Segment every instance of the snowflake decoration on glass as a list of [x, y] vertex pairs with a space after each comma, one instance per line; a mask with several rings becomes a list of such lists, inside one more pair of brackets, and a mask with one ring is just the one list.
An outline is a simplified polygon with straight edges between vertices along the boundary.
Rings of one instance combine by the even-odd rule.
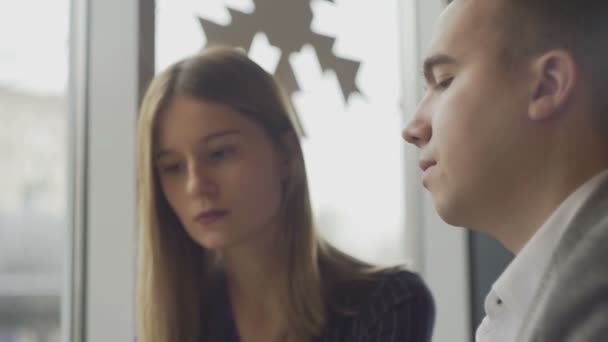
[[[253, 0], [256, 9], [250, 14], [241, 12], [231, 8], [227, 8], [232, 17], [232, 23], [226, 26], [220, 25], [200, 17], [198, 19], [207, 38], [207, 45], [224, 44], [241, 47], [249, 52], [254, 35], [258, 32], [263, 32], [268, 38], [270, 44], [277, 47], [281, 50], [281, 56], [274, 74], [279, 80], [290, 96], [300, 89], [295, 78], [294, 72], [288, 60], [291, 54], [300, 50], [304, 45], [309, 44], [315, 48], [321, 66], [324, 71], [333, 70], [339, 82], [345, 101], [354, 93], [361, 93], [356, 84], [355, 80], [360, 64], [359, 62], [336, 56], [332, 50], [335, 38], [316, 33], [311, 30], [313, 15], [309, 0]], [[334, 0], [325, 0], [331, 2]]]

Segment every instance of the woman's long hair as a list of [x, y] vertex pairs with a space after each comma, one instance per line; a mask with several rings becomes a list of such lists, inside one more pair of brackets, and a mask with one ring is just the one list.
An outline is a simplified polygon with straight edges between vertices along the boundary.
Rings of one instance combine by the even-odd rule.
[[[283, 135], [291, 133], [300, 134], [291, 104], [272, 76], [248, 58], [241, 49], [214, 47], [175, 63], [155, 77], [144, 96], [138, 120], [138, 214], [139, 224], [137, 284], [137, 333], [139, 342], [169, 342], [224, 341], [208, 328], [215, 312], [207, 313], [200, 303], [207, 292], [212, 291], [211, 281], [214, 268], [213, 255], [192, 241], [163, 196], [153, 161], [158, 117], [175, 95], [185, 95], [204, 100], [218, 102], [232, 107], [264, 128], [271, 140], [280, 148]], [[363, 279], [374, 273], [372, 268], [336, 250], [319, 237], [314, 228], [303, 154], [298, 139], [293, 139], [298, 141], [294, 150], [290, 150], [291, 166], [286, 182], [281, 217], [288, 218], [283, 221], [286, 268], [284, 283], [286, 291], [281, 298], [289, 327], [299, 341], [307, 341], [320, 333], [326, 322], [327, 304], [326, 295], [330, 286], [354, 279]]]

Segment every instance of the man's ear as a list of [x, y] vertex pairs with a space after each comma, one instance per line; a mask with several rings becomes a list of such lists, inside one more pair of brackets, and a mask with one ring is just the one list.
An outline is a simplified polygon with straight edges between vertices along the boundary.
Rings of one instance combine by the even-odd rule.
[[532, 76], [534, 80], [528, 114], [530, 119], [535, 120], [541, 120], [553, 117], [565, 105], [572, 94], [578, 78], [578, 67], [571, 53], [564, 50], [557, 49], [546, 52], [542, 55], [535, 58], [532, 63]]

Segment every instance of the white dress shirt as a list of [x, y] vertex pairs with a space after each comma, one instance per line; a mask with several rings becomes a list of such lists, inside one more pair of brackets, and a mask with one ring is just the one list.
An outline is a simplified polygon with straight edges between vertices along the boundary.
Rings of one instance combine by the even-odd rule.
[[484, 306], [486, 315], [476, 332], [476, 342], [514, 342], [521, 327], [524, 318], [534, 297], [544, 272], [557, 245], [566, 228], [581, 207], [583, 203], [599, 186], [604, 179], [608, 178], [608, 170], [604, 170], [583, 184], [565, 199], [525, 245], [493, 285], [485, 300]]

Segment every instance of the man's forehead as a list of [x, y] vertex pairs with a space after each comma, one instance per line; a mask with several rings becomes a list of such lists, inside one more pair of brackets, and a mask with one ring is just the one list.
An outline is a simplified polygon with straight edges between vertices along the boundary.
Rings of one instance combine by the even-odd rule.
[[499, 13], [499, 4], [501, 0], [455, 0], [446, 6], [439, 17], [433, 37], [429, 46], [428, 54], [444, 53], [448, 52], [442, 50], [458, 50], [468, 44], [476, 40], [480, 40], [491, 39], [498, 36], [499, 28], [497, 21]]

